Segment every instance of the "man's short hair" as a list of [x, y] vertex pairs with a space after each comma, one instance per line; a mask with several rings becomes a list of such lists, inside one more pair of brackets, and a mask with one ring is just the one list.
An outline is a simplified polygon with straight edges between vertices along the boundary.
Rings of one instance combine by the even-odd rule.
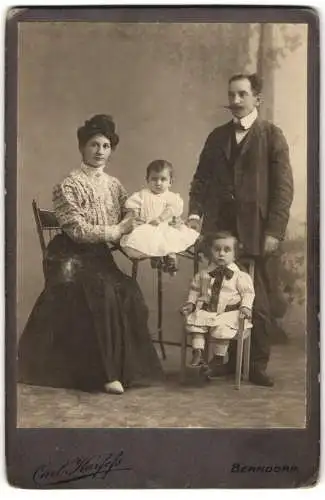
[[260, 77], [255, 73], [253, 74], [239, 73], [234, 75], [229, 79], [228, 84], [229, 86], [232, 82], [236, 81], [246, 79], [250, 82], [252, 91], [256, 94], [257, 94], [261, 93], [262, 89], [262, 81]]

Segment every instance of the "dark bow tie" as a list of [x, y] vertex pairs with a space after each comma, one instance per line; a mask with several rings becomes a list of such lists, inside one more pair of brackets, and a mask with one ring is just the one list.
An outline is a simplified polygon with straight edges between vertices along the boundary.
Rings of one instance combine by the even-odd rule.
[[232, 278], [234, 274], [234, 272], [230, 269], [228, 267], [222, 266], [218, 266], [213, 270], [209, 272], [209, 275], [214, 278], [220, 277], [221, 278], [225, 277], [228, 280]]
[[246, 131], [249, 130], [245, 128], [240, 121], [234, 121], [233, 124], [235, 131]]

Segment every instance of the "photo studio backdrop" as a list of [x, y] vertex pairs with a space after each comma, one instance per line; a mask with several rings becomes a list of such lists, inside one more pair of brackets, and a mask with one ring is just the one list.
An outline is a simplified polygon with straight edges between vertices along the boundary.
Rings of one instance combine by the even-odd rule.
[[[144, 186], [146, 165], [153, 159], [164, 158], [172, 162], [175, 168], [174, 190], [184, 198], [186, 217], [189, 186], [205, 139], [212, 129], [230, 119], [230, 114], [224, 107], [227, 103], [227, 80], [234, 73], [259, 71], [264, 79], [264, 99], [260, 114], [281, 126], [289, 143], [295, 182], [295, 197], [288, 231], [291, 238], [304, 236], [306, 216], [306, 141], [307, 29], [306, 25], [270, 24], [194, 24], [152, 23], [123, 24], [71, 22], [25, 22], [19, 27], [18, 139], [17, 192], [18, 214], [17, 335], [21, 333], [33, 305], [44, 284], [40, 247], [32, 212], [32, 199], [36, 198], [42, 208], [52, 208], [51, 188], [80, 163], [75, 129], [95, 113], [108, 113], [114, 117], [121, 142], [111, 160], [108, 172], [118, 177], [130, 193]], [[166, 339], [178, 341], [181, 330], [181, 320], [178, 310], [186, 295], [193, 268], [189, 261], [181, 259], [179, 272], [175, 278], [164, 277], [164, 334]], [[154, 336], [156, 320], [156, 276], [147, 262], [140, 265], [139, 282], [150, 310], [150, 326]], [[117, 261], [127, 273], [131, 266], [122, 256]]]

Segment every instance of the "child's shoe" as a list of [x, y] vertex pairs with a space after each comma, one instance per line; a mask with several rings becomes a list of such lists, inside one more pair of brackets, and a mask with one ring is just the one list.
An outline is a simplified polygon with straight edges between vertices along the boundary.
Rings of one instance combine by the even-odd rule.
[[203, 354], [203, 350], [201, 349], [193, 349], [192, 354], [192, 359], [190, 365], [192, 367], [198, 367], [204, 364]]
[[204, 375], [208, 377], [209, 378], [217, 377], [225, 375], [227, 372], [227, 366], [224, 362], [224, 356], [213, 355], [215, 356], [210, 360], [206, 369], [205, 370]]

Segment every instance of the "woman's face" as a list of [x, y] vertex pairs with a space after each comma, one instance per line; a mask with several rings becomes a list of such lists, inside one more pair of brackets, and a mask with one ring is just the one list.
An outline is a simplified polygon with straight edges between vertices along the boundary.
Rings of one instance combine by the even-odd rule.
[[83, 148], [81, 148], [81, 152], [84, 163], [94, 168], [104, 167], [107, 163], [112, 151], [110, 141], [108, 138], [100, 134], [98, 134], [90, 138]]

